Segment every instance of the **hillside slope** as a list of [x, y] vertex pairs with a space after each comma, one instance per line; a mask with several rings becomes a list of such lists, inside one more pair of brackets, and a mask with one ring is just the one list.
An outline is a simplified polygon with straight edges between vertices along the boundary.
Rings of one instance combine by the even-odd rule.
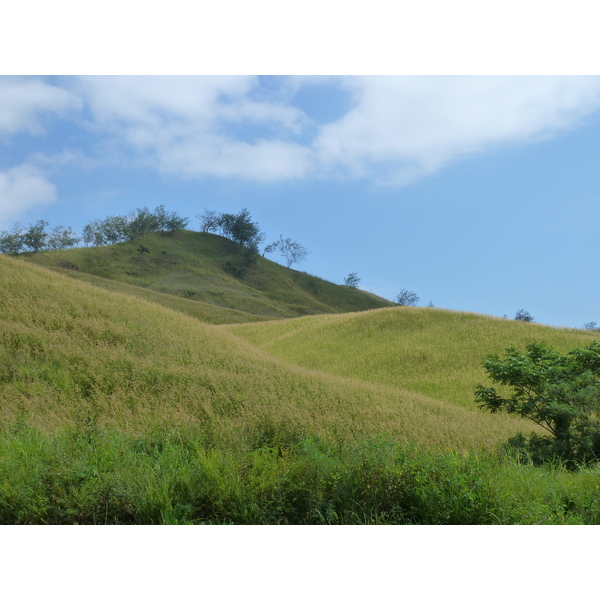
[[487, 382], [482, 362], [488, 354], [502, 354], [505, 348], [514, 345], [523, 349], [528, 342], [540, 342], [565, 350], [588, 344], [600, 337], [597, 332], [557, 328], [470, 313], [427, 308], [395, 307], [353, 314], [316, 316], [277, 322], [228, 326], [228, 330], [273, 356], [307, 368], [373, 383], [382, 383], [409, 390], [474, 410], [474, 387]]
[[[393, 305], [389, 301], [363, 291], [332, 283], [301, 272], [286, 268], [263, 257], [256, 257], [255, 264], [248, 265], [243, 247], [217, 235], [188, 231], [178, 231], [173, 233], [155, 233], [140, 237], [134, 241], [99, 248], [83, 248], [23, 255], [22, 259], [55, 269], [98, 286], [136, 295], [212, 323], [230, 323], [296, 317], [301, 315], [359, 311]], [[120, 283], [138, 287], [137, 292]]]
[[[272, 357], [227, 330], [224, 326], [213, 326], [134, 297], [105, 290], [17, 259], [0, 256], [0, 393], [2, 400], [0, 416], [6, 425], [20, 419], [49, 431], [75, 423], [93, 427], [114, 427], [133, 434], [152, 428], [183, 424], [201, 429], [208, 438], [224, 437], [241, 443], [267, 431], [304, 431], [336, 443], [381, 434], [406, 442], [411, 441], [430, 446], [466, 449], [493, 446], [525, 427], [523, 423], [511, 418], [480, 413], [386, 383], [370, 382], [307, 370]], [[324, 366], [334, 359], [321, 351]], [[311, 319], [290, 321], [293, 327]], [[367, 320], [380, 313], [364, 313]]]

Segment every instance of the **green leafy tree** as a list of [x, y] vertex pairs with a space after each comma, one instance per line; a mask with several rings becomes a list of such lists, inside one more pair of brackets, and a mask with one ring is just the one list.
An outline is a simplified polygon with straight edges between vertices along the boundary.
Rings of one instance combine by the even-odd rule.
[[145, 234], [154, 232], [159, 230], [159, 224], [157, 216], [146, 207], [136, 209], [134, 213], [130, 217], [126, 230], [126, 234], [129, 240], [132, 240]]
[[12, 232], [4, 231], [0, 232], [0, 253], [14, 255], [18, 254], [22, 251], [24, 244], [24, 231], [17, 222], [14, 226]]
[[347, 275], [344, 279], [344, 285], [345, 285], [354, 289], [357, 289], [361, 279], [357, 274], [356, 272], [351, 272], [351, 273]]
[[107, 242], [103, 226], [100, 220], [97, 219], [90, 222], [84, 226], [82, 234], [82, 241], [88, 246], [98, 247], [106, 244]]
[[189, 218], [181, 217], [175, 212], [167, 212], [164, 205], [159, 205], [154, 211], [154, 215], [156, 219], [156, 224], [158, 228], [158, 231], [163, 231], [170, 232], [180, 230], [185, 228], [189, 222]]
[[402, 289], [396, 298], [395, 303], [401, 306], [416, 306], [420, 299], [418, 295], [414, 292], [406, 289]]
[[231, 214], [225, 213], [221, 215], [219, 224], [224, 236], [241, 245], [248, 249], [253, 253], [257, 253], [259, 245], [264, 241], [265, 234], [261, 232], [258, 223], [252, 221], [249, 211], [245, 208], [236, 214]]
[[265, 247], [264, 253], [269, 253], [277, 251], [284, 259], [286, 263], [286, 267], [290, 268], [292, 264], [295, 264], [301, 262], [307, 258], [308, 252], [301, 244], [289, 238], [284, 239], [282, 235], [280, 235], [279, 239]]
[[521, 435], [508, 441], [514, 446], [528, 453], [535, 462], [542, 462], [553, 457], [559, 457], [570, 467], [576, 466], [579, 462], [597, 459], [600, 455], [600, 342], [595, 342], [588, 346], [573, 350], [563, 355], [539, 343], [527, 344], [524, 354], [513, 347], [507, 349], [505, 360], [495, 356], [488, 357], [483, 364], [492, 382], [504, 386], [500, 389], [478, 385], [475, 393], [477, 405], [494, 413], [505, 411], [533, 421], [547, 432], [546, 436], [533, 435], [528, 439]]
[[523, 309], [519, 309], [516, 313], [515, 318], [515, 320], [529, 322], [534, 322], [534, 317], [527, 311]]
[[52, 250], [57, 250], [69, 248], [79, 243], [80, 239], [70, 227], [56, 226], [51, 231], [48, 238], [48, 247]]
[[30, 224], [28, 229], [25, 230], [23, 234], [23, 242], [32, 252], [37, 253], [45, 248], [49, 234], [45, 230], [48, 225], [47, 221], [40, 219], [34, 224]]

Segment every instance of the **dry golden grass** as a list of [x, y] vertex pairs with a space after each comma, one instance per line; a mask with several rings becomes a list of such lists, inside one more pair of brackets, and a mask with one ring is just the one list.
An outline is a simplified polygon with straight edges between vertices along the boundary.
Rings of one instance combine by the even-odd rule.
[[228, 330], [266, 351], [273, 356], [308, 368], [374, 383], [383, 383], [475, 410], [473, 391], [476, 385], [487, 380], [482, 364], [486, 355], [500, 353], [511, 344], [522, 348], [529, 342], [541, 342], [563, 350], [588, 344], [599, 337], [597, 332], [556, 328], [469, 313], [427, 308], [396, 307], [349, 314], [314, 316], [276, 322], [225, 326]]
[[[365, 347], [376, 349], [397, 315], [404, 315], [402, 329], [407, 335], [411, 328], [425, 335], [427, 320], [440, 312], [410, 312], [396, 309], [327, 318], [302, 319], [237, 328], [211, 325], [131, 296], [105, 290], [21, 261], [0, 255], [0, 370], [1, 418], [10, 423], [20, 416], [46, 430], [88, 419], [135, 434], [155, 425], [196, 424], [213, 435], [234, 439], [243, 432], [263, 423], [305, 431], [336, 443], [379, 434], [424, 445], [468, 450], [495, 445], [519, 431], [529, 429], [527, 424], [508, 417], [494, 416], [421, 394], [405, 377], [386, 381], [381, 375], [383, 354], [370, 358], [354, 351], [343, 368], [345, 344], [365, 336]], [[237, 336], [243, 333], [248, 339], [259, 338], [269, 353], [276, 353], [277, 343], [298, 349], [298, 365], [290, 364], [290, 357], [276, 357]], [[455, 361], [451, 342], [447, 343], [448, 363], [468, 363], [464, 358]], [[364, 373], [374, 368], [370, 382]], [[411, 326], [411, 314], [419, 317]], [[350, 339], [341, 335], [354, 331]]]

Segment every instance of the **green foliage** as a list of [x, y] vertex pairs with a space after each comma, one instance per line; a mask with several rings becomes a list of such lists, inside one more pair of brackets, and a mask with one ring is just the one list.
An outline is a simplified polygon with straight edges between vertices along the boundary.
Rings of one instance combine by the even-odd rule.
[[18, 223], [14, 225], [12, 232], [4, 231], [0, 232], [0, 253], [6, 254], [17, 255], [22, 251], [24, 244], [24, 232]]
[[396, 298], [395, 303], [401, 306], [416, 306], [419, 301], [419, 296], [414, 292], [406, 289], [402, 289]]
[[49, 234], [44, 230], [48, 226], [48, 222], [44, 220], [39, 220], [34, 224], [30, 224], [29, 228], [24, 231], [23, 236], [23, 242], [25, 246], [29, 247], [31, 251], [38, 252], [45, 248]]
[[168, 213], [164, 205], [160, 205], [152, 212], [146, 207], [136, 209], [130, 216], [107, 216], [106, 218], [93, 220], [84, 227], [82, 239], [86, 245], [95, 247], [115, 244], [126, 241], [131, 241], [147, 234], [160, 231], [165, 232], [171, 232], [184, 229], [188, 223], [190, 219], [180, 217], [174, 212]]
[[476, 390], [476, 398], [479, 406], [494, 413], [505, 411], [529, 419], [547, 431], [552, 437], [541, 437], [535, 434], [527, 441], [522, 438], [512, 439], [512, 446], [529, 450], [534, 461], [542, 462], [554, 456], [564, 460], [571, 468], [578, 462], [596, 460], [600, 453], [600, 342], [595, 342], [586, 347], [573, 350], [563, 355], [539, 343], [528, 343], [525, 354], [512, 347], [506, 350], [506, 359], [501, 359], [496, 356], [489, 357], [483, 364], [491, 380], [510, 389], [512, 393], [506, 394], [489, 387], [479, 385]]
[[248, 210], [244, 208], [239, 213], [235, 214], [224, 213], [219, 216], [219, 225], [224, 236], [236, 243], [241, 245], [257, 254], [259, 245], [265, 239], [265, 234], [261, 232], [258, 223], [252, 221]]
[[357, 274], [356, 272], [351, 272], [351, 273], [347, 275], [344, 279], [344, 285], [354, 289], [357, 289], [361, 279]]
[[57, 226], [52, 229], [52, 230], [48, 238], [48, 248], [51, 250], [60, 250], [72, 247], [73, 246], [80, 242], [80, 238], [74, 232], [71, 227]]
[[101, 429], [86, 421], [50, 436], [20, 420], [0, 433], [0, 524], [438, 524], [595, 524], [600, 523], [599, 478], [594, 469], [572, 474], [558, 468], [533, 469], [512, 461], [479, 454], [461, 455], [451, 451], [434, 453], [381, 438], [360, 439], [344, 446], [335, 446], [284, 423], [267, 423], [241, 437], [236, 445], [215, 442], [210, 432], [201, 428], [155, 428], [135, 437], [112, 430]]
[[520, 309], [516, 311], [515, 320], [519, 321], [530, 322], [534, 322], [534, 317], [527, 311], [523, 309]]

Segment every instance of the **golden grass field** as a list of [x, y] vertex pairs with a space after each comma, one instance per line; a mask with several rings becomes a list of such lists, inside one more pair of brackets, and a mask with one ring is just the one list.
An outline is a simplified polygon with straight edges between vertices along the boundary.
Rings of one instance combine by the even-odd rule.
[[431, 309], [390, 308], [340, 315], [323, 315], [239, 325], [214, 325], [135, 296], [108, 290], [14, 258], [0, 256], [0, 392], [3, 399], [0, 414], [5, 423], [20, 417], [47, 431], [93, 417], [101, 425], [131, 433], [142, 432], [155, 425], [201, 425], [220, 437], [232, 439], [261, 422], [306, 431], [337, 443], [380, 434], [402, 442], [412, 442], [429, 447], [468, 450], [494, 447], [518, 432], [532, 430], [534, 426], [516, 418], [480, 412], [473, 403], [473, 385], [486, 381], [481, 363], [487, 353], [499, 352], [508, 345], [542, 340], [563, 349], [591, 342], [595, 335], [585, 331], [558, 329], [470, 314]]

